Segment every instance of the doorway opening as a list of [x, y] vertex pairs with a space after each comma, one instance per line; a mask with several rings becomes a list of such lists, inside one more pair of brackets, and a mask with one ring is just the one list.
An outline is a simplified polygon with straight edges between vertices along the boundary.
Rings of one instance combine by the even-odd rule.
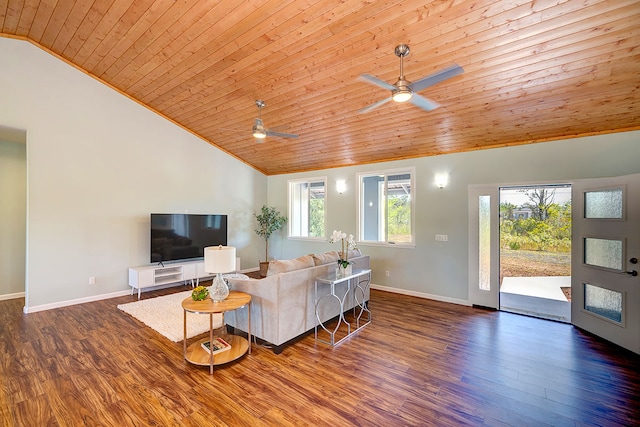
[[571, 186], [567, 184], [501, 187], [499, 193], [500, 288], [499, 299], [500, 310], [569, 323], [571, 322]]
[[2, 201], [0, 208], [0, 234], [2, 242], [0, 246], [0, 300], [25, 298], [26, 290], [27, 205], [27, 148], [26, 131], [7, 127], [0, 125], [0, 194]]

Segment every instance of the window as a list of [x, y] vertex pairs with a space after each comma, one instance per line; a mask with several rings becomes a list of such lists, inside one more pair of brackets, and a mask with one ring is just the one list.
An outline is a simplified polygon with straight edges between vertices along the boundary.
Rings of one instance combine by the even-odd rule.
[[303, 180], [289, 180], [289, 237], [317, 238], [321, 239], [325, 239], [325, 209], [326, 177]]
[[414, 199], [412, 192], [415, 170], [411, 169], [378, 172], [376, 173], [358, 174], [359, 190], [359, 208], [358, 241], [368, 243], [376, 242], [403, 245], [413, 245], [415, 241], [413, 226]]

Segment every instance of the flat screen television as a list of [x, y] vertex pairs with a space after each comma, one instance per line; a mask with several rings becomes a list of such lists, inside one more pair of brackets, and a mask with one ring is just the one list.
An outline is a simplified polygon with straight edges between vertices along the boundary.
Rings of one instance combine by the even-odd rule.
[[227, 245], [227, 215], [213, 214], [179, 214], [151, 213], [150, 218], [150, 263], [160, 263], [172, 261], [200, 258], [204, 257], [204, 248], [210, 246]]

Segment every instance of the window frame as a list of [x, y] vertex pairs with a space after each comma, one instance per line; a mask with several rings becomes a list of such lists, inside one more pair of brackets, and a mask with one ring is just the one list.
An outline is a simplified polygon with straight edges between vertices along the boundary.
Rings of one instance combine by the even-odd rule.
[[[287, 181], [288, 203], [288, 213], [289, 217], [287, 230], [288, 238], [294, 240], [319, 241], [326, 241], [327, 225], [327, 176], [320, 176], [318, 177], [291, 179]], [[293, 220], [294, 216], [294, 207], [292, 203], [293, 199], [293, 186], [303, 184], [307, 184], [310, 190], [312, 183], [317, 183], [321, 181], [324, 185], [324, 205], [323, 224], [324, 232], [322, 236], [314, 237], [312, 236], [292, 235], [293, 228], [296, 221]], [[307, 206], [309, 213], [310, 211], [310, 201], [312, 200], [309, 196]], [[310, 234], [310, 224], [307, 224], [306, 232]]]
[[[415, 248], [416, 244], [416, 223], [415, 219], [416, 215], [416, 192], [415, 188], [416, 178], [416, 171], [415, 167], [390, 169], [362, 172], [357, 174], [358, 191], [357, 240], [359, 245], [370, 246], [378, 246], [404, 248]], [[401, 175], [403, 174], [409, 174], [410, 188], [409, 197], [410, 195], [410, 207], [411, 211], [410, 216], [411, 225], [410, 242], [392, 242], [388, 240], [388, 228], [387, 217], [388, 213], [386, 207], [384, 211], [384, 226], [385, 230], [384, 241], [380, 241], [364, 240], [364, 220], [363, 216], [364, 212], [364, 184], [363, 179], [372, 176], [384, 176], [384, 183], [388, 182], [388, 176]], [[388, 194], [384, 194], [385, 207], [388, 206]]]

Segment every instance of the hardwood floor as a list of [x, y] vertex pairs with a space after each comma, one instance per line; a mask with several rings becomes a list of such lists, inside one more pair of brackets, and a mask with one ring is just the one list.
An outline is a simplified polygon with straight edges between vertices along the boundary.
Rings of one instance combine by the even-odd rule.
[[[0, 301], [0, 426], [209, 426], [216, 425], [287, 426], [291, 425], [434, 426], [481, 425], [508, 426], [631, 426], [640, 419], [640, 357], [568, 325], [501, 312], [494, 312], [372, 290], [373, 323], [336, 348], [314, 343], [313, 332], [277, 355], [260, 345], [236, 362], [217, 369], [211, 377], [206, 367], [193, 366], [183, 360], [181, 343], [173, 343], [117, 309], [115, 305], [135, 299], [129, 296], [24, 315], [23, 300]], [[183, 289], [177, 288], [145, 294], [145, 298]]]

